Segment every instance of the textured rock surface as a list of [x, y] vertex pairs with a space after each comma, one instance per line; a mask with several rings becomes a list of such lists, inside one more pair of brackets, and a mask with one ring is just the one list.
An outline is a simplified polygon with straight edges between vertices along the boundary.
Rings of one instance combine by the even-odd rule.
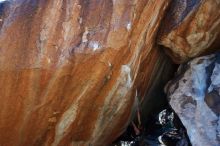
[[[137, 76], [135, 84], [135, 88], [137, 92], [137, 96], [139, 97], [139, 103], [142, 125], [148, 124], [149, 116], [152, 115], [152, 111], [158, 111], [158, 112], [164, 108], [163, 106], [167, 103], [166, 96], [163, 91], [163, 89], [166, 84], [173, 76], [175, 72], [176, 67], [174, 65], [168, 57], [155, 48], [155, 49], [152, 50], [141, 64]], [[158, 60], [155, 63], [154, 60]]]
[[173, 59], [177, 63], [185, 61], [202, 53], [209, 48], [213, 48], [212, 44], [215, 43], [215, 49], [220, 46], [219, 42], [220, 22], [220, 0], [173, 0], [164, 20], [160, 31], [159, 40], [158, 38], [159, 43], [169, 48], [167, 51], [168, 53]]
[[[165, 0], [79, 0], [17, 0], [3, 6], [4, 10], [1, 12], [0, 41], [0, 145], [8, 146], [45, 145], [61, 146], [68, 145], [92, 145], [96, 146], [109, 144], [113, 140], [124, 130], [138, 101], [136, 95], [145, 95], [146, 91], [144, 86], [150, 86], [146, 83], [152, 82], [160, 70], [158, 63], [166, 62], [164, 56], [154, 44], [157, 31], [159, 25], [169, 1]], [[137, 75], [143, 71], [141, 78], [137, 78]], [[136, 89], [143, 83], [143, 89]], [[141, 70], [140, 66], [146, 68]]]
[[220, 83], [220, 53], [215, 55], [206, 56], [197, 58], [186, 64], [181, 66], [178, 71], [177, 76], [173, 81], [169, 82], [166, 88], [168, 95], [170, 104], [180, 118], [187, 130], [187, 132], [191, 141], [192, 145], [197, 146], [215, 146], [220, 145]]

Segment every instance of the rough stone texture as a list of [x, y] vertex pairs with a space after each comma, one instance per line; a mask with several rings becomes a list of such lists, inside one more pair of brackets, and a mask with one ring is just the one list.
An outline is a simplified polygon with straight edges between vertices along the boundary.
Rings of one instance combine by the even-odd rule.
[[[183, 62], [191, 58], [199, 55], [209, 48], [215, 49], [219, 49], [220, 45], [219, 43], [220, 33], [220, 0], [173, 0], [169, 9], [161, 26], [160, 34], [158, 38], [159, 44], [163, 45], [168, 48], [166, 48], [168, 54], [172, 57], [174, 61], [178, 63]], [[212, 46], [213, 42], [216, 45]]]
[[[152, 116], [152, 111], [156, 112], [162, 110], [167, 102], [166, 97], [166, 96], [163, 91], [163, 89], [166, 84], [173, 76], [175, 72], [176, 68], [175, 66], [168, 57], [168, 56], [164, 55], [164, 52], [161, 53], [161, 51], [155, 48], [148, 55], [141, 64], [137, 76], [135, 86], [134, 86], [137, 92], [137, 96], [139, 100], [139, 108], [141, 116], [141, 121], [143, 126], [144, 125], [148, 124], [149, 116]], [[152, 61], [154, 60], [158, 60], [156, 62]]]
[[185, 65], [181, 65], [177, 73], [177, 77], [173, 80], [167, 84], [166, 89], [171, 107], [172, 107], [180, 118], [182, 122], [186, 128], [192, 145], [197, 146], [215, 146], [220, 145], [220, 54], [215, 54], [206, 56], [195, 59]]
[[[123, 132], [129, 121], [131, 114], [138, 102], [137, 95], [143, 96], [147, 91], [144, 86], [151, 87], [146, 83], [151, 83], [157, 76], [152, 74], [162, 74], [159, 65], [161, 62], [166, 66], [171, 66], [155, 44], [155, 40], [158, 27], [169, 2], [168, 0], [46, 0], [17, 0], [3, 6], [4, 9], [0, 15], [2, 21], [0, 27], [0, 141], [0, 145], [7, 146], [42, 146], [40, 145], [65, 146], [70, 145], [74, 146], [83, 145], [102, 146], [110, 143]], [[141, 77], [137, 78], [139, 73], [143, 73]], [[142, 85], [142, 89], [136, 89]]]

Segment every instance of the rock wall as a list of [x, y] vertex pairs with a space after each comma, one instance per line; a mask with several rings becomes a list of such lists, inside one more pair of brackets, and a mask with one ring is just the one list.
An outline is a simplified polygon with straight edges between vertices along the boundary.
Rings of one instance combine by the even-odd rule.
[[0, 127], [0, 145], [8, 146], [45, 145], [59, 146], [68, 145], [76, 146], [77, 145], [92, 145], [96, 146], [109, 144], [123, 132], [131, 118], [132, 114], [138, 104], [137, 94], [142, 99], [158, 74], [162, 76], [160, 64], [171, 66], [171, 64], [161, 52], [155, 42], [156, 35], [162, 18], [170, 0], [52, 0], [16, 0], [6, 4], [1, 14], [0, 35]]
[[167, 47], [166, 51], [173, 59], [177, 63], [185, 62], [190, 59], [210, 50], [210, 49], [214, 50], [219, 49], [220, 27], [220, 0], [173, 0], [165, 17], [161, 26], [160, 33], [158, 37], [158, 43]]
[[176, 78], [171, 81], [167, 84], [166, 91], [168, 95], [170, 105], [174, 110], [177, 114], [186, 128], [192, 145], [197, 146], [215, 146], [220, 145], [220, 109], [220, 54], [212, 54], [214, 55], [205, 56], [197, 58], [193, 60], [186, 64], [180, 66]]

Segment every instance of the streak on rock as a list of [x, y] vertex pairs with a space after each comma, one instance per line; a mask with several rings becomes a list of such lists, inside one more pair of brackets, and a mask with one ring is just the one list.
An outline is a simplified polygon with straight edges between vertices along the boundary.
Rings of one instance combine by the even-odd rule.
[[79, 99], [80, 101], [85, 94], [88, 88], [87, 86], [85, 89], [84, 88], [81, 94], [77, 99], [63, 114], [59, 122], [60, 123], [57, 123], [55, 134], [54, 142], [53, 142], [52, 146], [55, 146], [59, 144], [60, 140], [64, 137], [66, 133], [65, 133], [70, 126], [74, 121], [76, 118], [79, 105], [78, 106]]
[[[145, 92], [148, 92], [145, 87], [153, 81], [159, 68], [154, 66], [160, 64], [163, 59], [165, 63], [168, 59], [160, 52], [155, 40], [159, 25], [169, 3], [169, 0], [116, 0], [112, 1], [106, 0], [93, 1], [73, 0], [20, 0], [11, 2], [3, 18], [0, 36], [0, 120], [0, 145], [8, 146], [17, 145], [55, 145], [59, 146], [72, 145], [92, 145], [97, 146], [108, 145], [118, 137], [125, 129], [132, 118], [139, 100], [135, 95], [137, 89], [141, 99]], [[141, 86], [141, 80], [137, 78], [142, 68], [147, 73], [141, 76], [145, 84]], [[145, 67], [146, 62], [150, 63]]]

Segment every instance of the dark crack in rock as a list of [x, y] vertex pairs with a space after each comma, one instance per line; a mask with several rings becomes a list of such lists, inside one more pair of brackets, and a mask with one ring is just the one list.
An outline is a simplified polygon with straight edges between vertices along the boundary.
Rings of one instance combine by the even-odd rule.
[[135, 135], [135, 133], [132, 127], [133, 126], [129, 126], [126, 132], [113, 144], [110, 146], [191, 146], [186, 131], [181, 122], [177, 116], [172, 110], [170, 107], [166, 107], [166, 108], [158, 113], [154, 113], [150, 118], [149, 122], [145, 125], [143, 130], [141, 134], [139, 135]]

